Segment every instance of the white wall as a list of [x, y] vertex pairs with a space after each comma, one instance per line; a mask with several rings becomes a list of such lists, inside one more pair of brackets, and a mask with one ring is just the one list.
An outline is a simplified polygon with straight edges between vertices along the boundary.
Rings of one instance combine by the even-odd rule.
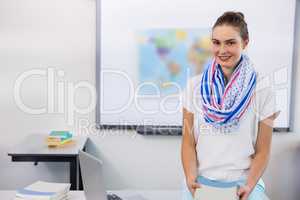
[[[1, 87], [0, 106], [1, 131], [0, 150], [0, 188], [4, 189], [21, 187], [37, 179], [60, 180], [68, 180], [67, 164], [47, 164], [41, 163], [35, 168], [32, 163], [12, 163], [6, 153], [12, 144], [18, 143], [24, 136], [33, 133], [47, 133], [51, 130], [77, 129], [78, 119], [82, 118], [94, 121], [94, 113], [82, 115], [75, 115], [73, 125], [68, 125], [66, 114], [67, 106], [63, 114], [58, 113], [57, 92], [58, 82], [65, 81], [65, 103], [70, 102], [71, 98], [67, 99], [67, 92], [71, 90], [67, 89], [67, 83], [78, 84], [79, 81], [87, 81], [94, 85], [95, 57], [95, 0], [50, 0], [46, 1], [34, 0], [0, 0], [0, 7], [0, 83]], [[33, 69], [38, 69], [46, 72], [51, 66], [55, 71], [55, 83], [51, 84], [55, 92], [54, 111], [52, 112], [50, 107], [46, 113], [37, 115], [26, 114], [19, 108], [14, 100], [14, 84], [20, 75]], [[52, 103], [47, 97], [47, 80], [45, 76], [31, 76], [24, 81], [21, 90], [21, 94], [25, 104], [35, 108], [46, 107]], [[86, 106], [90, 100], [86, 89], [79, 89], [75, 96], [75, 103], [79, 106]], [[64, 79], [57, 76], [57, 69], [65, 72]]]
[[[79, 131], [76, 127], [79, 119], [87, 119], [90, 124], [94, 123], [94, 112], [83, 115], [76, 115], [74, 125], [68, 125], [63, 114], [53, 113], [34, 115], [24, 113], [16, 105], [13, 94], [14, 82], [21, 73], [32, 68], [45, 69], [50, 66], [65, 71], [65, 78], [60, 80], [76, 83], [85, 79], [93, 85], [95, 81], [94, 52], [95, 24], [94, 0], [53, 0], [49, 1], [31, 0], [0, 0], [0, 70], [1, 77], [0, 110], [1, 128], [0, 153], [0, 189], [16, 189], [39, 179], [53, 181], [68, 181], [68, 164], [46, 163], [40, 163], [37, 167], [30, 163], [12, 163], [7, 155], [7, 151], [13, 144], [17, 143], [25, 136], [31, 133], [47, 133], [54, 129], [69, 129]], [[91, 134], [92, 141], [89, 145], [89, 150], [97, 154], [105, 163], [105, 179], [110, 189], [133, 188], [142, 188], [146, 189], [159, 188], [179, 188], [182, 177], [182, 171], [180, 161], [180, 137], [152, 136], [145, 136], [137, 135], [131, 131], [104, 131]], [[298, 200], [300, 195], [300, 181], [298, 176], [300, 164], [300, 144], [299, 123], [295, 123], [294, 132], [289, 134], [275, 134], [273, 138], [272, 155], [269, 166], [264, 176], [268, 193], [272, 200]], [[26, 104], [37, 107], [46, 105], [46, 86], [45, 79], [40, 77], [24, 81], [22, 92]], [[87, 91], [83, 89], [76, 93], [75, 100], [77, 105], [86, 106], [90, 99]], [[295, 102], [299, 102], [300, 98], [299, 88], [300, 84], [300, 56], [298, 56], [296, 75]], [[295, 103], [295, 122], [300, 120], [300, 105]]]

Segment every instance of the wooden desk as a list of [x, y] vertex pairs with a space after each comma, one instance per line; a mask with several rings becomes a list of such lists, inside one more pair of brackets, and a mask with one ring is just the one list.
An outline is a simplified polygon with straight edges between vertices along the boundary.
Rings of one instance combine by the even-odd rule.
[[[47, 135], [38, 134], [34, 134], [28, 136], [19, 144], [15, 146], [10, 150], [9, 149], [8, 155], [12, 157], [12, 162], [34, 162], [35, 166], [40, 162], [68, 162], [70, 165], [70, 176], [71, 190], [77, 190], [79, 185], [79, 189], [81, 190], [83, 189], [81, 176], [79, 163], [78, 158], [78, 154], [79, 150], [85, 150], [85, 146], [87, 139], [86, 137], [82, 137], [76, 136], [73, 138], [75, 142], [74, 144], [65, 146], [66, 147], [49, 148], [46, 143], [46, 139]], [[79, 176], [79, 184], [77, 180]]]

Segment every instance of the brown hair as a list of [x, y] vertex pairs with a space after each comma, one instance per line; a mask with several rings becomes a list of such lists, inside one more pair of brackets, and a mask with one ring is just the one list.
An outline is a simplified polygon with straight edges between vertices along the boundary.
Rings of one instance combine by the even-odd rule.
[[247, 24], [244, 19], [244, 14], [240, 12], [237, 12], [229, 11], [227, 12], [226, 12], [221, 16], [218, 18], [213, 27], [213, 29], [217, 26], [225, 25], [229, 25], [239, 29], [241, 38], [244, 40], [248, 40], [249, 39], [249, 35], [248, 31]]

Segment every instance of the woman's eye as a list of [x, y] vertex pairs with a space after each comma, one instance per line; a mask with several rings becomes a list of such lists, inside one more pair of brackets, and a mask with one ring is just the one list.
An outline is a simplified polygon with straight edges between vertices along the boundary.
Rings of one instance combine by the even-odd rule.
[[219, 45], [220, 43], [217, 41], [213, 41], [214, 46], [215, 45]]
[[231, 46], [232, 45], [236, 43], [234, 42], [228, 42], [227, 45]]

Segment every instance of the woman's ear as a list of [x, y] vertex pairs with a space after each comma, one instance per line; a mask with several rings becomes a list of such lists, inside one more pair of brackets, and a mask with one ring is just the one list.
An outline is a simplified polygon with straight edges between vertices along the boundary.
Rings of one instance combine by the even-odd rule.
[[243, 40], [243, 48], [244, 50], [247, 46], [249, 42], [249, 39], [245, 39], [247, 40]]

